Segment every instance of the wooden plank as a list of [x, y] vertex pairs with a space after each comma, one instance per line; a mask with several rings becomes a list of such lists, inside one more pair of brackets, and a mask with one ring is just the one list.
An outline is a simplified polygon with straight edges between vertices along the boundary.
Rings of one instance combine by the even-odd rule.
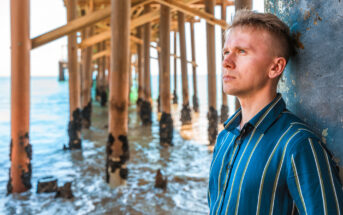
[[[36, 37], [31, 39], [32, 47], [32, 49], [36, 48], [57, 39], [80, 30], [84, 28], [92, 25], [98, 22], [110, 17], [111, 13], [111, 9], [109, 5], [108, 7], [91, 13], [85, 16], [76, 19], [71, 22], [67, 23], [67, 24], [53, 30]], [[147, 0], [142, 2], [141, 2], [137, 5], [134, 7], [140, 7], [151, 2], [151, 0]], [[135, 10], [133, 9], [132, 8], [131, 13]]]
[[31, 39], [32, 45], [32, 49], [36, 48], [47, 43], [57, 39], [61, 37], [75, 32], [91, 25], [97, 22], [107, 18], [110, 17], [111, 12], [111, 8], [109, 7], [104, 9], [96, 11], [85, 16], [75, 19], [72, 21], [61, 27], [55, 29], [49, 32]]
[[173, 0], [154, 0], [159, 3], [167, 6], [182, 12], [188, 15], [195, 16], [197, 16], [206, 20], [207, 23], [214, 25], [218, 25], [222, 28], [226, 29], [228, 26], [228, 25], [225, 21], [218, 19], [215, 18], [214, 15], [201, 11], [191, 7], [188, 5], [179, 1]]

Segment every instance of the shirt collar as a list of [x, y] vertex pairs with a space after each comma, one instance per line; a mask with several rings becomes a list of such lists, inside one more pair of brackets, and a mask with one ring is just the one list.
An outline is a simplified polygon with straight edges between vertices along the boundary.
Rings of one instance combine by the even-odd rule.
[[[273, 122], [277, 119], [280, 114], [286, 107], [284, 100], [282, 98], [281, 94], [278, 93], [275, 99], [272, 101], [266, 106], [249, 121], [248, 123], [254, 127], [258, 132], [263, 133], [268, 129]], [[225, 129], [231, 131], [237, 127], [241, 121], [241, 108], [239, 108], [234, 115], [229, 118], [224, 124]]]

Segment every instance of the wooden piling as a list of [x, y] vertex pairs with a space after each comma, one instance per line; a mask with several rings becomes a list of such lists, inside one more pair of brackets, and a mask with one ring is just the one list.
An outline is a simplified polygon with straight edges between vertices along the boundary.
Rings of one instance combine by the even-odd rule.
[[194, 112], [199, 112], [199, 104], [197, 94], [197, 70], [196, 72], [197, 67], [195, 63], [196, 62], [195, 47], [194, 29], [194, 22], [191, 21], [190, 23], [191, 41], [192, 60], [193, 80], [193, 100], [192, 98], [193, 104], [193, 108]]
[[61, 61], [59, 61], [59, 79], [57, 80], [61, 81], [65, 81], [64, 70], [64, 63]]
[[109, 135], [107, 145], [106, 176], [106, 180], [112, 188], [114, 187], [125, 184], [128, 176], [128, 171], [126, 164], [129, 158], [129, 147], [127, 135], [128, 129], [128, 99], [129, 75], [129, 54], [130, 48], [129, 44], [130, 26], [130, 12], [131, 0], [112, 0], [111, 3], [112, 10], [111, 23], [111, 70], [112, 72], [110, 76], [109, 117]]
[[[228, 110], [229, 112], [227, 96], [224, 92], [223, 89], [223, 80], [222, 83], [222, 102], [220, 118], [220, 122], [223, 123], [228, 119]], [[226, 5], [225, 0], [222, 0], [221, 3], [221, 19], [225, 21], [226, 21]], [[225, 29], [222, 29], [221, 34], [222, 32], [222, 47], [224, 46], [225, 40]], [[222, 73], [221, 76], [222, 78]], [[222, 57], [223, 59], [223, 56]]]
[[[138, 43], [137, 44], [137, 54], [138, 62], [137, 67], [138, 65], [138, 95], [137, 106], [139, 110], [141, 105], [144, 99], [144, 94], [143, 87], [144, 83], [143, 70], [143, 56], [144, 54], [143, 49], [143, 45]], [[142, 39], [142, 35], [143, 27], [141, 26], [137, 28], [137, 37], [140, 39]]]
[[[103, 107], [105, 107], [107, 102], [107, 96], [106, 77], [105, 73], [106, 67], [106, 57], [104, 56], [97, 59], [98, 66], [98, 76], [96, 86], [98, 101], [100, 101], [100, 105]], [[105, 42], [102, 42], [98, 44], [98, 52], [105, 50], [106, 46]]]
[[30, 36], [30, 0], [12, 0], [10, 5], [11, 15], [11, 137], [10, 152], [11, 166], [9, 170], [9, 180], [7, 186], [7, 193], [18, 193], [26, 191], [31, 188], [31, 180], [32, 170], [31, 166], [32, 152], [32, 147], [29, 141], [29, 128], [30, 106], [30, 51], [31, 47]]
[[[82, 103], [81, 115], [82, 119], [82, 127], [85, 128], [89, 128], [91, 124], [92, 102], [91, 96], [92, 78], [92, 46], [91, 46], [82, 50], [81, 54], [82, 56], [81, 61], [82, 59], [82, 91], [81, 95]], [[89, 38], [92, 34], [92, 29], [89, 27], [83, 31], [83, 39]]]
[[[68, 59], [69, 81], [69, 90], [70, 112], [70, 121], [68, 127], [69, 140], [69, 144], [68, 149], [80, 149], [81, 147], [81, 105], [80, 78], [80, 74], [78, 68], [77, 45], [77, 40], [76, 33], [71, 33], [73, 34], [68, 35]], [[66, 2], [67, 10], [67, 19], [69, 23], [77, 17], [76, 4], [76, 0], [71, 0]]]
[[235, 2], [235, 11], [243, 9], [246, 9], [251, 10], [252, 8], [252, 0], [237, 0], [233, 1]]
[[179, 32], [180, 50], [181, 66], [182, 80], [182, 88], [183, 106], [181, 112], [181, 117], [180, 119], [183, 125], [192, 123], [191, 122], [191, 111], [189, 106], [189, 102], [188, 81], [187, 62], [186, 49], [185, 28], [185, 16], [183, 12], [178, 11], [178, 26]]
[[173, 104], [178, 104], [177, 87], [177, 31], [174, 31], [174, 85], [173, 100]]
[[[215, 37], [214, 26], [206, 22], [206, 30], [207, 30], [206, 34], [207, 38], [207, 47], [208, 69], [208, 97], [209, 111], [208, 113], [209, 125], [208, 129], [209, 141], [211, 145], [215, 143], [218, 130], [217, 125], [218, 127], [218, 117], [216, 103], [216, 79], [215, 44]], [[214, 7], [215, 3], [214, 0], [205, 0], [205, 11], [210, 14], [214, 15]]]
[[160, 15], [161, 13], [160, 24], [160, 31], [161, 63], [161, 82], [159, 83], [163, 83], [163, 86], [160, 86], [161, 91], [160, 97], [161, 105], [161, 109], [162, 113], [160, 121], [160, 142], [163, 146], [165, 144], [172, 145], [173, 131], [173, 120], [171, 115], [170, 88], [170, 8], [161, 4]]
[[[151, 29], [151, 23], [149, 22], [145, 24], [144, 25], [143, 45], [144, 53], [144, 100], [142, 103], [140, 111], [140, 115], [142, 122], [144, 125], [151, 124], [152, 121], [151, 116], [152, 107], [151, 100], [151, 96], [150, 75], [150, 51]], [[148, 5], [144, 5], [144, 12], [145, 14], [149, 14], [151, 10], [151, 8], [150, 4], [146, 4]]]

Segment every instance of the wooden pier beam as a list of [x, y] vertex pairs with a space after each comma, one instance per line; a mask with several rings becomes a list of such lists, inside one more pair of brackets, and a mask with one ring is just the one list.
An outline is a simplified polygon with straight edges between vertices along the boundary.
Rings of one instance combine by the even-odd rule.
[[[143, 45], [138, 43], [137, 44], [137, 49], [138, 67], [138, 92], [137, 109], [139, 112], [140, 108], [140, 107], [144, 99], [144, 92], [143, 87], [144, 83], [143, 70], [143, 57], [144, 53], [143, 50]], [[137, 37], [140, 39], [142, 39], [143, 29], [143, 27], [141, 26], [137, 28]]]
[[[143, 45], [144, 55], [144, 100], [142, 103], [140, 111], [140, 116], [143, 124], [145, 125], [150, 124], [152, 123], [151, 114], [152, 110], [151, 97], [150, 74], [150, 51], [151, 29], [151, 23], [149, 22], [145, 24], [144, 25]], [[144, 6], [144, 12], [145, 14], [149, 14], [151, 10], [151, 8], [150, 4]]]
[[31, 180], [32, 170], [31, 166], [32, 152], [32, 147], [29, 141], [29, 128], [30, 106], [30, 51], [31, 47], [30, 38], [30, 0], [12, 0], [10, 5], [11, 15], [11, 137], [10, 152], [11, 166], [9, 172], [9, 180], [7, 186], [7, 194], [25, 192], [31, 188]]
[[173, 100], [173, 104], [178, 104], [177, 87], [177, 31], [174, 31], [174, 85]]
[[[83, 49], [81, 53], [82, 57], [82, 72], [81, 70], [82, 76], [81, 74], [82, 80], [82, 89], [81, 93], [82, 97], [81, 96], [82, 102], [81, 116], [82, 118], [82, 127], [85, 128], [89, 128], [91, 125], [92, 102], [91, 96], [92, 78], [92, 46]], [[92, 34], [92, 28], [90, 27], [83, 30], [83, 39], [90, 37]]]
[[[81, 147], [81, 100], [80, 75], [78, 67], [77, 44], [77, 38], [76, 33], [71, 33], [73, 34], [68, 35], [68, 60], [69, 82], [69, 90], [70, 112], [70, 121], [68, 127], [69, 140], [69, 144], [68, 149], [80, 149]], [[76, 0], [67, 1], [67, 21], [72, 22], [77, 16], [76, 4]]]
[[[224, 93], [223, 88], [223, 80], [222, 82], [222, 91], [221, 89], [222, 95], [222, 102], [220, 118], [220, 122], [223, 123], [228, 119], [228, 111], [229, 113], [228, 102], [227, 95]], [[227, 8], [226, 0], [221, 0], [221, 19], [225, 21], [226, 21], [226, 6]], [[225, 29], [222, 29], [221, 34], [222, 32], [222, 48], [225, 42]], [[222, 78], [222, 73], [221, 76]]]
[[130, 12], [131, 0], [112, 0], [111, 3], [112, 10], [111, 23], [111, 30], [112, 34], [111, 41], [111, 72], [109, 84], [110, 84], [109, 109], [109, 129], [108, 127], [109, 134], [106, 151], [107, 155], [106, 164], [106, 181], [112, 188], [120, 185], [125, 185], [128, 175], [128, 171], [126, 164], [129, 158], [129, 147], [127, 135], [128, 131], [128, 104], [129, 70], [129, 56], [130, 48], [129, 44], [130, 26]]
[[163, 144], [172, 145], [173, 131], [173, 120], [171, 115], [170, 88], [170, 17], [170, 10], [167, 6], [161, 5], [160, 14], [161, 12], [160, 29], [160, 46], [162, 51], [160, 55], [161, 61], [161, 73], [160, 71], [161, 77], [161, 82], [164, 86], [160, 85], [160, 89], [161, 95], [160, 93], [161, 109], [162, 113], [160, 121], [160, 144], [165, 145]]
[[[214, 26], [207, 23], [206, 25], [207, 35], [206, 33], [207, 39], [207, 47], [208, 69], [208, 98], [209, 110], [208, 115], [209, 125], [208, 129], [209, 141], [211, 145], [215, 143], [218, 130], [218, 117], [216, 103], [216, 75], [215, 52], [215, 31]], [[214, 15], [214, 0], [205, 0], [205, 11], [210, 14]]]
[[185, 30], [185, 16], [183, 12], [178, 11], [177, 15], [178, 17], [178, 23], [180, 47], [181, 66], [182, 80], [182, 90], [183, 106], [181, 112], [181, 117], [180, 119], [183, 125], [192, 123], [191, 122], [191, 110], [189, 104], [188, 80], [187, 63], [186, 47]]
[[194, 26], [194, 22], [190, 22], [191, 41], [191, 47], [192, 59], [193, 65], [192, 63], [193, 77], [193, 93], [194, 91], [192, 102], [193, 100], [193, 108], [194, 112], [199, 112], [199, 104], [197, 94], [197, 70], [196, 72], [197, 67], [195, 63], [196, 61], [195, 49]]

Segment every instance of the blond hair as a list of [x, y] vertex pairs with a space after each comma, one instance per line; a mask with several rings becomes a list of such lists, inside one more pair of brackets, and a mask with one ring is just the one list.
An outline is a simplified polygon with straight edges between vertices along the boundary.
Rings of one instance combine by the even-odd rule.
[[295, 43], [290, 33], [290, 30], [288, 26], [276, 16], [270, 13], [260, 13], [243, 9], [236, 12], [232, 24], [228, 27], [227, 31], [236, 27], [251, 27], [255, 29], [264, 30], [268, 32], [274, 39], [277, 43], [278, 50], [275, 49], [276, 53], [279, 57], [284, 57], [288, 63], [289, 58], [296, 55]]

